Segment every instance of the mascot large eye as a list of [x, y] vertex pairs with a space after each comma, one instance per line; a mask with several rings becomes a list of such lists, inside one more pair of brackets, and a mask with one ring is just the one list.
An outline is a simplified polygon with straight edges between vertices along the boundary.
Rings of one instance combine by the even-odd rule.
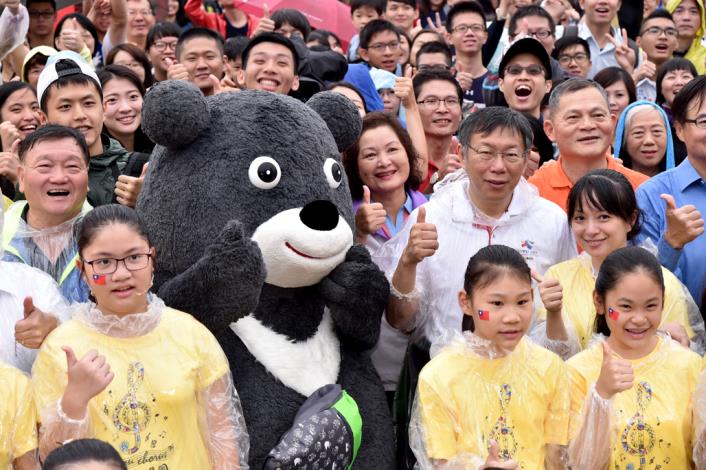
[[276, 160], [268, 156], [261, 156], [254, 159], [250, 165], [249, 170], [249, 179], [253, 185], [261, 189], [272, 189], [279, 183], [281, 176], [281, 170]]
[[328, 158], [325, 162], [323, 166], [327, 181], [331, 188], [335, 189], [339, 187], [341, 183], [343, 175], [341, 165], [332, 158]]

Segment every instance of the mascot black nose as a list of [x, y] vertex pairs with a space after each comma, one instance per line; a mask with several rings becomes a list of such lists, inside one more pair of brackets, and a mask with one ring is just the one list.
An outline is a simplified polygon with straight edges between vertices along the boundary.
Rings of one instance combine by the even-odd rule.
[[314, 230], [323, 231], [329, 231], [335, 229], [338, 223], [339, 214], [336, 206], [331, 202], [327, 200], [316, 200], [306, 205], [300, 212], [300, 219], [306, 226]]

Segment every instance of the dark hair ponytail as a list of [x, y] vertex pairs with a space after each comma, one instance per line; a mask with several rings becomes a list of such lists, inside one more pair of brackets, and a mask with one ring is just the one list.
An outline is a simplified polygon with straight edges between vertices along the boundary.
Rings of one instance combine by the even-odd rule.
[[[608, 291], [613, 290], [617, 284], [626, 275], [642, 270], [660, 286], [663, 294], [665, 289], [662, 267], [654, 255], [641, 247], [629, 246], [615, 251], [606, 257], [602, 264], [595, 283], [595, 293], [604, 300]], [[593, 331], [610, 337], [610, 331], [605, 316], [605, 312], [597, 313]]]
[[[464, 277], [464, 289], [469, 297], [472, 297], [475, 289], [486, 287], [504, 274], [508, 273], [531, 284], [531, 270], [520, 253], [514, 249], [504, 245], [490, 245], [480, 249], [477, 253], [470, 258]], [[474, 331], [473, 317], [464, 314], [462, 325], [463, 331]]]

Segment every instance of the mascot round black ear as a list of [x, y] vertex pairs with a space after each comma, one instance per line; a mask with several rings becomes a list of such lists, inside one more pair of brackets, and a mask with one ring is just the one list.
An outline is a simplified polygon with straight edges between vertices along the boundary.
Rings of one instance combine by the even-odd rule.
[[312, 98], [307, 101], [307, 105], [317, 112], [324, 120], [333, 135], [338, 147], [338, 151], [342, 152], [347, 149], [355, 143], [359, 137], [362, 127], [362, 122], [357, 108], [348, 98], [338, 93], [328, 91], [315, 94]]
[[154, 142], [165, 147], [172, 149], [183, 147], [191, 143], [209, 124], [209, 111], [205, 98], [199, 89], [191, 83], [179, 80], [167, 80], [156, 84], [145, 96], [142, 111], [142, 128], [146, 135]]

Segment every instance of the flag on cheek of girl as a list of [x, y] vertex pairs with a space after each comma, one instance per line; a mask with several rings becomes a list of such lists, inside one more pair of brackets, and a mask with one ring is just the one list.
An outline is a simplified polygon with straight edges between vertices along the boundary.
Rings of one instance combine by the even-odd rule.
[[106, 280], [106, 276], [104, 275], [94, 274], [92, 277], [96, 285], [105, 285]]
[[619, 313], [618, 311], [614, 309], [609, 307], [608, 310], [608, 315], [612, 320], [617, 321], [618, 317], [619, 317]]
[[478, 315], [480, 320], [483, 320], [488, 321], [489, 319], [489, 314], [490, 312], [486, 310], [478, 310]]

